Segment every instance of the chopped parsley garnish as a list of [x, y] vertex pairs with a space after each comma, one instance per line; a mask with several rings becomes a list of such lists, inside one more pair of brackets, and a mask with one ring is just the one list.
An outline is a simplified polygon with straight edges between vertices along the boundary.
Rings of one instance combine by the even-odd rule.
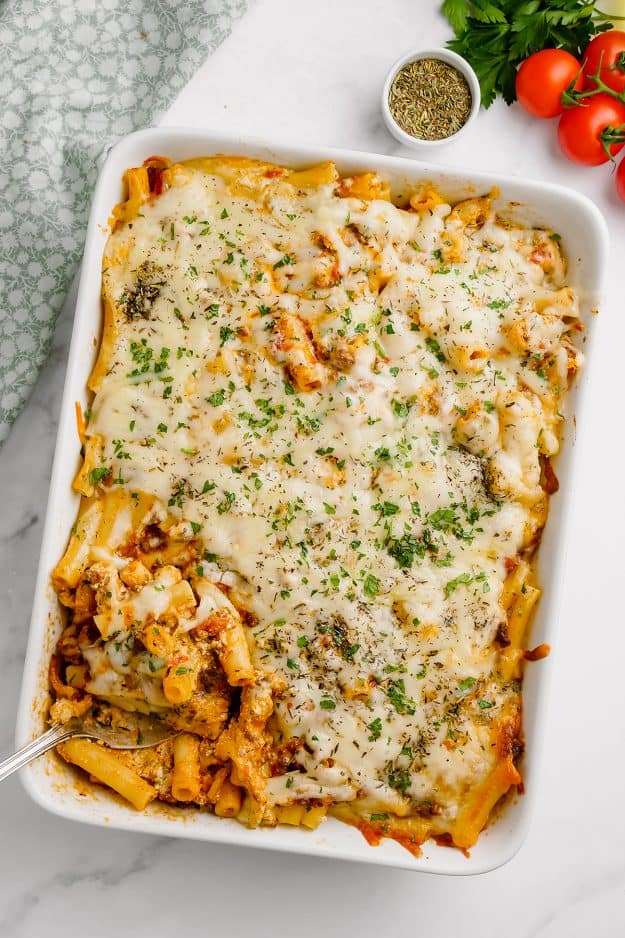
[[417, 557], [422, 558], [425, 554], [425, 549], [422, 543], [412, 534], [407, 532], [399, 538], [389, 538], [386, 543], [386, 549], [390, 556], [393, 557], [401, 568], [406, 569], [410, 568], [414, 563]]
[[275, 270], [287, 266], [295, 264], [295, 258], [289, 254], [285, 254], [280, 260], [273, 264], [273, 269]]
[[123, 441], [117, 439], [113, 439], [112, 441], [114, 448], [114, 454], [116, 458], [121, 459], [131, 459], [130, 454], [124, 450], [124, 446]]
[[363, 582], [363, 590], [366, 596], [372, 598], [378, 595], [380, 591], [380, 583], [377, 577], [372, 574], [367, 574]]
[[225, 343], [234, 338], [236, 334], [235, 330], [228, 326], [222, 326], [219, 331], [220, 341], [220, 347], [224, 347]]
[[215, 407], [223, 404], [225, 397], [225, 390], [220, 390], [211, 394], [207, 399], [208, 403]]
[[382, 730], [382, 726], [381, 719], [377, 717], [367, 725], [367, 729], [369, 730], [371, 735], [368, 737], [369, 741], [374, 741], [380, 738]]
[[465, 572], [445, 584], [445, 596], [449, 597], [461, 584], [468, 585], [473, 582], [473, 578], [470, 574]]
[[389, 501], [385, 501], [381, 503], [377, 503], [372, 506], [374, 510], [378, 511], [382, 517], [388, 517], [397, 514], [400, 510], [399, 506]]
[[404, 680], [400, 679], [389, 681], [386, 690], [386, 694], [388, 699], [398, 714], [414, 715], [416, 710], [416, 705], [414, 700], [406, 696], [406, 692]]
[[91, 485], [95, 485], [103, 481], [105, 477], [110, 473], [110, 469], [106, 467], [98, 467], [91, 470], [89, 474], [89, 481]]
[[428, 350], [436, 357], [438, 361], [443, 362], [445, 361], [445, 356], [441, 349], [439, 342], [435, 339], [431, 337], [427, 337], [425, 340], [425, 343]]
[[224, 498], [217, 506], [217, 510], [219, 514], [223, 514], [229, 512], [235, 500], [235, 493], [226, 491], [224, 493]]
[[409, 405], [402, 401], [395, 399], [392, 402], [392, 408], [396, 416], [400, 418], [406, 418], [409, 414]]
[[[426, 521], [434, 530], [452, 534], [459, 539], [464, 540], [471, 543], [473, 539], [473, 534], [462, 527], [459, 516], [456, 510], [456, 506], [438, 509], [427, 516]], [[466, 503], [461, 506], [465, 513], [468, 523], [473, 524], [479, 517], [479, 510], [474, 508], [469, 508]]]
[[405, 769], [395, 768], [388, 773], [388, 782], [391, 787], [403, 793], [409, 788], [412, 780], [409, 772]]
[[476, 683], [476, 677], [469, 676], [458, 683], [457, 693], [461, 695], [472, 688]]

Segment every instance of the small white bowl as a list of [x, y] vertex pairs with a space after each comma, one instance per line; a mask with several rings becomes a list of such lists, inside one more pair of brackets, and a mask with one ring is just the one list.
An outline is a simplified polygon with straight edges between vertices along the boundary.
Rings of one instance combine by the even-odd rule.
[[[479, 82], [473, 69], [465, 59], [452, 51], [442, 48], [425, 48], [411, 51], [398, 59], [391, 68], [384, 84], [382, 95], [382, 110], [385, 124], [390, 133], [401, 143], [414, 149], [428, 149], [447, 144], [458, 139], [475, 119], [479, 111], [481, 98]], [[469, 86], [472, 99], [471, 109], [468, 118], [462, 127], [450, 136], [435, 140], [426, 140], [413, 136], [402, 129], [392, 115], [389, 105], [389, 95], [392, 83], [400, 69], [408, 63], [422, 59], [437, 59], [455, 67], [465, 78]]]

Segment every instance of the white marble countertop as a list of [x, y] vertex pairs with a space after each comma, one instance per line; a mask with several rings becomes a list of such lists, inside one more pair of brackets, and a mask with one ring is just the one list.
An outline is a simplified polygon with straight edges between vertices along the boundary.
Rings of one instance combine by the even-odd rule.
[[[622, 423], [622, 343], [625, 339], [622, 293], [625, 235], [625, 206], [616, 201], [610, 169], [578, 170], [559, 156], [552, 122], [539, 122], [498, 102], [456, 146], [435, 154], [436, 161], [463, 168], [484, 168], [565, 183], [591, 196], [606, 214], [612, 238], [609, 299], [601, 314], [606, 318], [594, 351], [605, 367], [594, 371], [585, 449], [577, 452], [582, 472], [566, 564], [567, 600], [562, 611], [550, 714], [544, 726], [548, 755], [531, 832], [519, 854], [506, 867], [478, 878], [452, 879], [90, 828], [49, 816], [29, 801], [15, 776], [2, 785], [0, 807], [0, 938], [139, 936], [202, 935], [264, 936], [357, 934], [361, 937], [400, 935], [539, 938], [622, 938], [625, 934], [625, 735], [622, 700], [625, 677], [625, 631], [619, 591], [624, 574], [618, 537], [625, 527], [625, 508], [619, 482], [625, 447], [609, 428]], [[413, 45], [441, 43], [449, 34], [433, 0], [315, 0], [314, 5], [282, 0], [257, 0], [229, 39], [206, 64], [164, 118], [167, 124], [189, 125], [406, 155], [382, 127], [378, 101], [382, 82], [391, 61]], [[69, 303], [58, 326], [53, 353], [29, 404], [0, 455], [0, 675], [0, 753], [10, 751], [66, 356], [72, 309]]]

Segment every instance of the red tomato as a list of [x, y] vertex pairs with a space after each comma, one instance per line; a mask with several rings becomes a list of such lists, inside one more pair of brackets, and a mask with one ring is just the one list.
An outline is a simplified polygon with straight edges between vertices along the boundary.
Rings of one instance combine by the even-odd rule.
[[618, 92], [625, 90], [625, 32], [617, 30], [612, 30], [596, 36], [587, 47], [584, 54], [584, 64], [585, 86], [588, 90], [596, 86], [591, 77], [601, 67], [600, 78], [608, 87]]
[[548, 118], [557, 116], [563, 112], [561, 96], [568, 86], [575, 82], [574, 87], [578, 90], [582, 88], [584, 78], [581, 69], [581, 64], [572, 54], [560, 49], [545, 49], [531, 55], [521, 64], [516, 77], [516, 92], [518, 100], [527, 111], [537, 117]]
[[603, 164], [610, 158], [603, 145], [604, 140], [612, 157], [619, 152], [625, 143], [625, 105], [605, 93], [600, 93], [565, 111], [560, 119], [558, 127], [558, 140], [563, 153], [572, 161], [589, 166]]
[[616, 171], [616, 186], [617, 192], [622, 201], [625, 202], [625, 159], [622, 159]]

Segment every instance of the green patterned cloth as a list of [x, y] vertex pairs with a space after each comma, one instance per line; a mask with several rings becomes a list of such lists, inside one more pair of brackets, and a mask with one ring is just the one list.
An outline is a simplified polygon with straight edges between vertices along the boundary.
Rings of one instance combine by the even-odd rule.
[[125, 134], [155, 121], [206, 57], [228, 34], [232, 25], [245, 9], [246, 0], [0, 0], [0, 442], [4, 439], [33, 386], [50, 346], [55, 322], [81, 254], [92, 190], [104, 149]]

